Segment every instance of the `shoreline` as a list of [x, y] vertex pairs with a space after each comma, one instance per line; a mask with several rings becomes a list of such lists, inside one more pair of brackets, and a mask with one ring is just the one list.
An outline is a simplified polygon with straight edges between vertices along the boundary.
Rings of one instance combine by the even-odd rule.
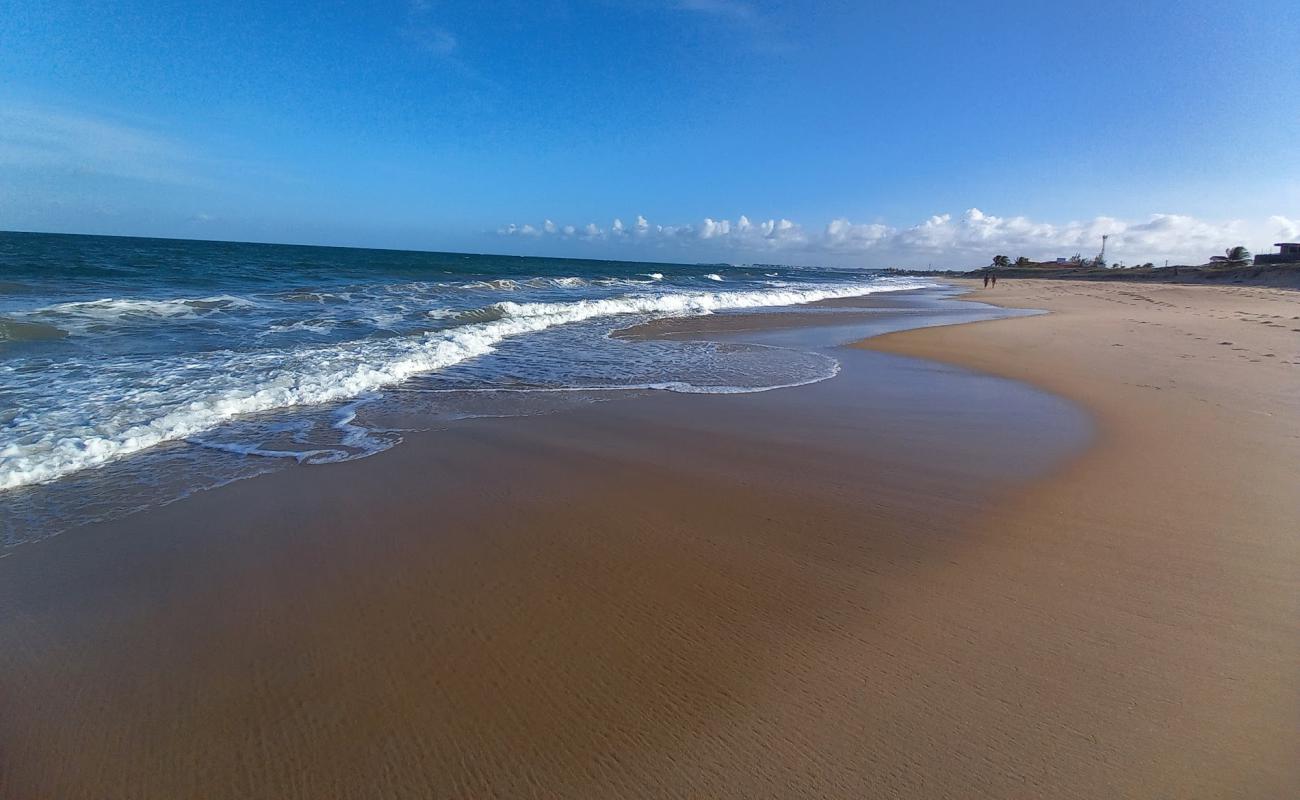
[[[1300, 263], [1242, 264], [1226, 266], [1186, 265], [1159, 267], [1091, 267], [1052, 265], [1043, 264], [1025, 267], [1009, 266], [996, 268], [997, 277], [1010, 281], [1032, 280], [1116, 283], [1133, 283], [1143, 285], [1183, 285], [1233, 288], [1241, 286], [1300, 289]], [[912, 277], [930, 277], [945, 280], [977, 282], [990, 267], [961, 271], [895, 270], [894, 274]]]
[[[1051, 655], [1072, 682], [1068, 692], [1045, 677], [1021, 702], [1038, 705], [1039, 719], [1078, 717], [1108, 722], [1108, 737], [1095, 734], [1091, 746], [1099, 771], [1122, 760], [1149, 765], [1146, 775], [1094, 775], [1108, 794], [1156, 796], [1287, 796], [1300, 787], [1300, 771], [1288, 754], [1294, 752], [1300, 693], [1288, 679], [1300, 657], [1294, 621], [1300, 611], [1300, 501], [1293, 489], [1300, 472], [1300, 438], [1293, 433], [1300, 416], [1300, 323], [1291, 292], [1260, 287], [1108, 286], [1074, 282], [1007, 282], [989, 292], [970, 279], [966, 298], [1000, 305], [1050, 308], [1052, 319], [1032, 318], [900, 332], [858, 343], [864, 348], [948, 363], [1025, 382], [1080, 403], [1098, 419], [1098, 439], [1082, 457], [976, 522], [975, 534], [994, 544], [989, 554], [1013, 588], [990, 604], [1024, 605], [1040, 625], [1070, 624], [1110, 649], [1109, 658], [1065, 648]], [[1085, 596], [1086, 602], [1038, 604], [1047, 591]], [[1053, 554], [1071, 552], [1083, 562], [1063, 562]], [[1006, 642], [1007, 652], [1027, 649], [1024, 642]], [[1062, 713], [1061, 704], [1087, 699]]]
[[[302, 468], [281, 451], [278, 457], [241, 456], [219, 445], [194, 456], [179, 442], [164, 442], [147, 451], [62, 477], [51, 483], [16, 487], [0, 493], [9, 505], [10, 519], [0, 518], [0, 559], [10, 556], [16, 547], [86, 526], [106, 523], [183, 500], [196, 493], [214, 490], [233, 482], [260, 478], [285, 469]], [[958, 308], [967, 305], [945, 301], [936, 286], [923, 289], [895, 290], [779, 308], [726, 312], [715, 315], [672, 317], [612, 330], [612, 339], [724, 342], [745, 348], [753, 345], [745, 336], [782, 329], [835, 327], [874, 333], [917, 324], [915, 314], [924, 315], [929, 307], [949, 315], [960, 312], [973, 318], [987, 318], [1004, 313], [986, 306], [982, 312]], [[735, 394], [796, 388], [834, 377], [834, 372], [808, 380], [744, 390], [725, 387], [720, 393], [698, 388], [675, 389], [673, 383], [547, 390], [521, 392], [529, 399], [517, 404], [504, 398], [513, 397], [513, 390], [487, 391], [477, 396], [494, 398], [487, 402], [453, 401], [450, 407], [434, 411], [406, 407], [400, 387], [380, 411], [367, 407], [361, 429], [373, 428], [380, 437], [395, 436], [400, 441], [382, 444], [361, 459], [401, 444], [400, 438], [416, 437], [476, 418], [527, 417], [573, 411], [595, 402], [636, 400], [642, 394]], [[332, 414], [336, 420], [341, 410], [327, 405], [283, 408], [265, 414], [286, 424]], [[825, 342], [817, 334], [774, 347], [805, 355], [813, 351], [831, 361], [841, 342]], [[24, 535], [23, 530], [49, 530], [36, 536]]]
[[[979, 331], [1056, 330], [1060, 314], [888, 333], [844, 354], [840, 376], [814, 385], [753, 395], [644, 397], [551, 416], [480, 421], [433, 432], [366, 460], [276, 473], [24, 547], [21, 558], [0, 558], [0, 640], [19, 646], [0, 650], [0, 788], [17, 796], [336, 797], [365, 792], [410, 796], [1096, 796], [1101, 793], [1210, 796], [1295, 786], [1294, 767], [1276, 759], [1295, 735], [1277, 726], [1297, 703], [1283, 668], [1298, 649], [1285, 617], [1296, 548], [1273, 528], [1290, 507], [1254, 507], [1265, 528], [1235, 560], [1211, 536], [1163, 582], [1149, 579], [1172, 554], [1143, 538], [1145, 562], [1112, 563], [1128, 530], [1092, 516], [1087, 476], [1113, 467], [1116, 422], [1087, 390], [1076, 398], [1101, 419], [1101, 440], [1077, 455], [1092, 426], [1067, 403], [1016, 382], [940, 365], [945, 357], [990, 374], [1019, 354], [984, 346]], [[835, 335], [892, 312], [867, 309], [842, 328], [765, 329], [761, 336], [786, 342]], [[1038, 541], [1045, 513], [1090, 510], [1069, 535]], [[1271, 428], [1243, 425], [1249, 445], [1267, 447]], [[1183, 491], [1159, 506], [1181, 520]], [[1291, 460], [1288, 441], [1266, 453]], [[1243, 687], [1222, 698], [1224, 676]], [[1187, 595], [1202, 580], [1210, 599]]]

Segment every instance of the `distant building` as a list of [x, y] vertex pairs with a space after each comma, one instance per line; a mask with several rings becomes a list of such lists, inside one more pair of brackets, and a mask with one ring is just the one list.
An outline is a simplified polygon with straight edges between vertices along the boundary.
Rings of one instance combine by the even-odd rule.
[[1275, 243], [1274, 246], [1280, 248], [1280, 252], [1271, 254], [1259, 254], [1254, 257], [1254, 265], [1289, 263], [1300, 263], [1300, 243], [1292, 242], [1290, 243]]

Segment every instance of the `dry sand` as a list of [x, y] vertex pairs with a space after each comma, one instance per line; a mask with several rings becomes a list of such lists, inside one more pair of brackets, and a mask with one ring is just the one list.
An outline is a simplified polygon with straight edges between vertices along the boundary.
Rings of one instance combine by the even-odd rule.
[[367, 461], [285, 472], [17, 549], [0, 563], [0, 798], [741, 797], [1283, 797], [1300, 787], [1296, 766], [1300, 447], [1296, 295], [1273, 291], [1035, 283], [980, 295], [1059, 314], [887, 335], [869, 347], [945, 360], [1029, 381], [1086, 405], [1102, 432], [1095, 448], [1054, 468], [1078, 439], [1077, 419], [1053, 399], [1011, 383], [878, 352], [846, 352], [840, 378], [797, 390], [720, 398], [658, 397], [539, 419], [485, 421], [427, 435]]

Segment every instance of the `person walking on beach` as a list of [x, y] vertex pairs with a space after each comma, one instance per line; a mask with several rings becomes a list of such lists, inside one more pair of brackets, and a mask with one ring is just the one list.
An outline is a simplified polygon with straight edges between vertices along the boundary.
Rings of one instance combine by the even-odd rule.
[[990, 275], [986, 272], [983, 277], [984, 288], [989, 288], [990, 279]]
[[995, 272], [990, 276], [991, 278], [991, 284], [993, 288], [996, 288], [997, 277]]

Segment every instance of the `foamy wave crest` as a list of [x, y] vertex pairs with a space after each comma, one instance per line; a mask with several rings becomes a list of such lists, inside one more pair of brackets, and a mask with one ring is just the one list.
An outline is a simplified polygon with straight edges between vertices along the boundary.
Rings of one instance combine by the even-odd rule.
[[460, 284], [458, 288], [480, 290], [499, 290], [514, 291], [524, 287], [541, 289], [556, 288], [580, 288], [590, 285], [590, 280], [577, 276], [544, 277], [539, 276], [525, 279], [506, 279], [481, 280]]
[[323, 335], [330, 333], [334, 328], [334, 323], [329, 320], [319, 319], [310, 319], [274, 324], [265, 330], [256, 334], [259, 338], [264, 336], [285, 333], [302, 332]]
[[591, 282], [595, 285], [605, 287], [616, 287], [643, 288], [652, 285], [656, 279], [648, 277], [627, 278], [623, 277], [616, 278], [611, 277], [597, 279]]
[[140, 383], [137, 364], [128, 359], [102, 361], [82, 393], [62, 397], [40, 408], [23, 408], [0, 433], [0, 490], [48, 481], [171, 441], [189, 439], [242, 415], [289, 407], [344, 401], [487, 354], [503, 340], [593, 318], [623, 315], [689, 315], [721, 310], [793, 305], [900, 289], [919, 288], [924, 283], [885, 279], [867, 284], [784, 290], [668, 293], [560, 303], [500, 303], [493, 307], [501, 316], [424, 334], [306, 348], [196, 354], [163, 359], [153, 365], [151, 379]]
[[635, 314], [664, 314], [673, 315], [706, 314], [714, 311], [804, 304], [829, 299], [845, 298], [886, 291], [918, 288], [925, 284], [904, 282], [892, 283], [877, 282], [872, 284], [850, 285], [831, 288], [781, 289], [728, 292], [688, 292], [651, 294], [600, 299], [590, 299], [560, 303], [521, 303], [506, 301], [493, 305], [507, 318], [555, 317], [555, 324], [580, 321], [596, 317]]
[[106, 298], [97, 300], [60, 303], [14, 315], [29, 323], [55, 323], [69, 334], [78, 335], [135, 322], [180, 321], [198, 320], [211, 314], [257, 307], [256, 302], [229, 294], [204, 298], [144, 299], [134, 298]]
[[107, 298], [98, 300], [62, 303], [30, 312], [36, 315], [93, 317], [108, 320], [130, 315], [166, 317], [179, 316], [192, 316], [198, 313], [250, 307], [257, 305], [248, 299], [227, 295], [213, 297], [196, 299], [180, 298], [162, 300], [140, 299], [121, 299]]
[[461, 288], [469, 289], [488, 290], [497, 290], [514, 291], [519, 289], [520, 285], [518, 281], [511, 279], [503, 278], [484, 281], [480, 280], [467, 283], [461, 284]]
[[546, 278], [538, 277], [526, 281], [526, 285], [536, 288], [580, 288], [589, 285], [586, 279], [579, 277], [564, 277]]
[[721, 282], [724, 280], [720, 274], [714, 273], [711, 273], [704, 275], [704, 278], [714, 281]]

